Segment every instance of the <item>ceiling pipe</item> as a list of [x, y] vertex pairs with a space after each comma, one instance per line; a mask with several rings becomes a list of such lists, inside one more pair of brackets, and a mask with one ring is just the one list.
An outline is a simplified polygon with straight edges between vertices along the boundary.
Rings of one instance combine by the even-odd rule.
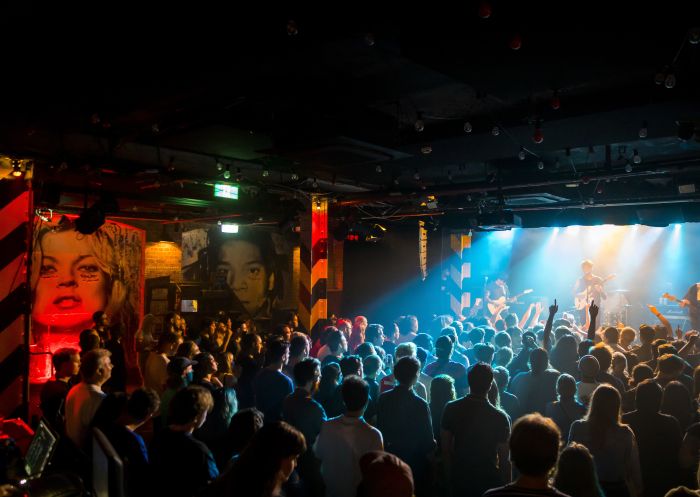
[[[337, 206], [344, 207], [391, 200], [395, 202], [399, 199], [405, 197], [412, 197], [429, 194], [439, 196], [452, 196], [473, 193], [490, 192], [557, 186], [572, 184], [584, 184], [595, 181], [612, 181], [622, 179], [660, 177], [666, 176], [672, 171], [657, 169], [663, 164], [655, 164], [655, 169], [635, 170], [629, 173], [625, 172], [584, 175], [575, 178], [567, 177], [522, 183], [505, 184], [491, 183], [470, 183], [443, 185], [423, 190], [383, 191], [360, 194], [346, 195], [338, 199]], [[679, 164], [665, 166], [678, 170], [683, 169]], [[697, 166], [698, 160], [690, 160], [683, 163], [691, 163]]]

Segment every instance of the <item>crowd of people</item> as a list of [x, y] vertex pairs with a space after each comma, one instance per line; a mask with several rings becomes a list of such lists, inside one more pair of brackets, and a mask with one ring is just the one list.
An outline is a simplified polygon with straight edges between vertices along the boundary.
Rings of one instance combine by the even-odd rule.
[[146, 316], [135, 340], [143, 385], [127, 393], [127, 371], [119, 326], [109, 325], [109, 317], [97, 312], [94, 328], [81, 334], [81, 350], [63, 349], [53, 355], [56, 379], [45, 385], [41, 405], [45, 417], [70, 441], [77, 453], [89, 454], [93, 428], [101, 430], [124, 461], [127, 495], [214, 496], [310, 496], [347, 497], [404, 496], [499, 497], [503, 496], [640, 497], [695, 494], [700, 448], [700, 429], [697, 401], [700, 390], [700, 353], [697, 332], [680, 333], [651, 305], [659, 325], [597, 327], [598, 306], [592, 302], [584, 325], [559, 317], [556, 300], [544, 321], [538, 319], [544, 308], [529, 309], [525, 320], [512, 313], [496, 320], [436, 316], [423, 330], [415, 316], [402, 316], [387, 329], [362, 317], [335, 320], [313, 337], [301, 331], [295, 315], [264, 335], [226, 317], [206, 320], [200, 329], [191, 330], [177, 313], [170, 313], [158, 331], [153, 316]]

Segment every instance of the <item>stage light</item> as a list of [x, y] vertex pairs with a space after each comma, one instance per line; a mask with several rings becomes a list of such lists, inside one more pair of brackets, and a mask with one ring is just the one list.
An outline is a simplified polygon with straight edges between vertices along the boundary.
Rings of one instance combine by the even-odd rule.
[[416, 132], [423, 132], [425, 128], [425, 123], [422, 118], [422, 115], [419, 111], [417, 114], [417, 118], [414, 124], [414, 128]]
[[625, 172], [630, 173], [632, 172], [633, 168], [632, 164], [628, 161], [627, 162], [625, 165]]
[[382, 171], [382, 167], [381, 165], [377, 165], [375, 168], [375, 171], [378, 173], [382, 173], [383, 169]]
[[560, 228], [558, 227], [554, 227], [553, 229], [553, 233], [556, 234], [558, 234], [560, 230]]
[[638, 133], [639, 138], [643, 139], [648, 137], [648, 126], [646, 121], [643, 121]]
[[12, 176], [16, 177], [20, 177], [22, 175], [21, 162], [20, 160], [16, 159], [12, 159], [11, 161], [12, 169], [12, 173], [11, 171]]
[[538, 161], [537, 165], [538, 169], [539, 170], [543, 170], [545, 166], [543, 161]]
[[239, 225], [234, 223], [222, 223], [220, 224], [221, 232], [224, 233], [235, 234], [239, 232]]
[[225, 172], [224, 170], [223, 176], [225, 179], [229, 179], [231, 178], [230, 165], [227, 164], [225, 167]]
[[568, 226], [566, 229], [566, 233], [569, 235], [577, 235], [580, 229], [580, 226], [576, 225], [571, 225], [573, 226]]
[[496, 137], [500, 135], [500, 128], [497, 126], [493, 126], [491, 132], [492, 136]]
[[223, 163], [222, 163], [219, 161], [217, 161], [216, 164], [216, 168], [219, 172], [223, 171], [224, 167]]
[[642, 159], [637, 150], [635, 149], [633, 153], [633, 160], [634, 164], [640, 164], [642, 161]]
[[680, 231], [681, 227], [682, 229], [682, 224], [680, 223], [675, 223], [673, 226], [675, 231]]
[[262, 172], [262, 177], [269, 177], [269, 170], [265, 169]]
[[524, 160], [526, 159], [526, 152], [524, 148], [524, 147], [521, 146], [518, 155], [519, 160], [523, 161]]
[[466, 123], [465, 121], [463, 128], [464, 132], [468, 134], [472, 133], [473, 129], [473, 128], [472, 124], [468, 121]]

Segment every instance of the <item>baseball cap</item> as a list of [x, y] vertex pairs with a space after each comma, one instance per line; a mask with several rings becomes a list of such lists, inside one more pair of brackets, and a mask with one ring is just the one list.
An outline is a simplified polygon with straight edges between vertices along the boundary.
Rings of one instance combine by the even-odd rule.
[[189, 366], [193, 366], [197, 364], [197, 362], [185, 357], [177, 356], [171, 358], [167, 366], [167, 372], [171, 374], [181, 375], [185, 370]]

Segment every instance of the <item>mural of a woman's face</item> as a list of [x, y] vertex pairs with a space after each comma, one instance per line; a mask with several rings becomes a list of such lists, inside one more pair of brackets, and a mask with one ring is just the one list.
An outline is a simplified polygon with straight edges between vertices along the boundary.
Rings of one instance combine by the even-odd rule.
[[226, 282], [250, 316], [255, 316], [264, 305], [269, 291], [274, 288], [274, 274], [265, 266], [260, 249], [256, 245], [244, 240], [229, 240], [224, 242], [219, 251], [218, 266], [218, 271], [226, 273]]
[[73, 230], [48, 233], [41, 240], [41, 257], [38, 280], [36, 286], [32, 318], [37, 322], [47, 325], [59, 327], [74, 327], [83, 323], [91, 323], [93, 312], [105, 309], [107, 302], [107, 276], [99, 267], [98, 262], [86, 238]]

